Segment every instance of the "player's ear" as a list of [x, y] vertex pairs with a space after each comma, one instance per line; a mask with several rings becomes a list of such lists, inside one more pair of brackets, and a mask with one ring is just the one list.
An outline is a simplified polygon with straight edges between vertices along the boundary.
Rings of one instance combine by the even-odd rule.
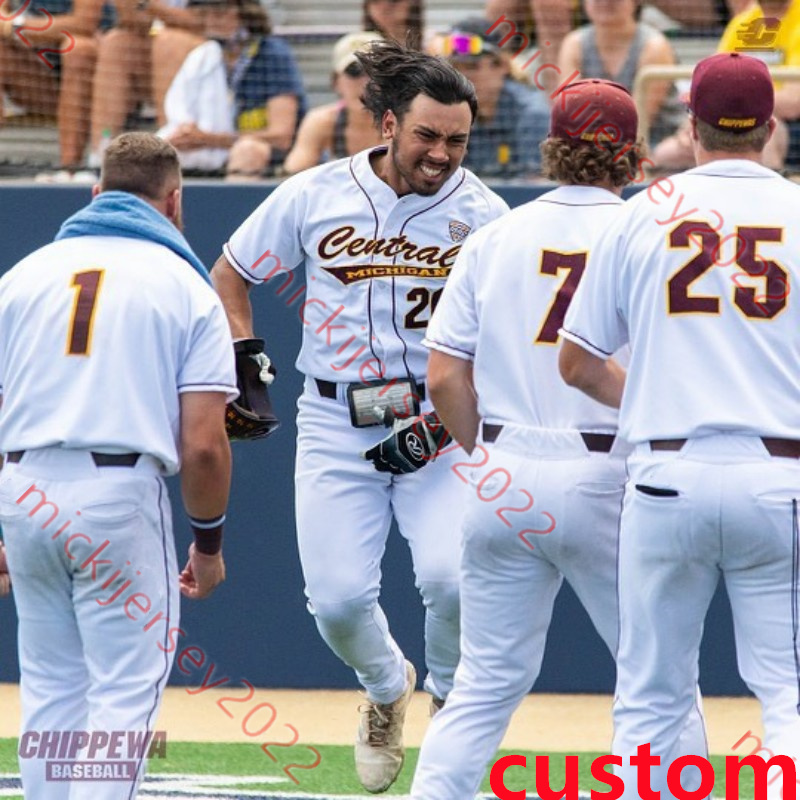
[[180, 229], [182, 228], [182, 209], [181, 205], [182, 199], [182, 189], [179, 187], [170, 192], [166, 198], [166, 215], [168, 219]]
[[98, 196], [101, 192], [101, 185], [98, 183], [93, 185], [91, 192], [92, 196], [92, 200], [93, 199]]
[[697, 131], [697, 119], [692, 113], [689, 115], [690, 135], [691, 141], [699, 141], [699, 137]]
[[773, 136], [777, 127], [777, 120], [773, 115], [767, 123], [768, 130], [768, 134], [767, 141], [769, 141]]
[[392, 110], [387, 110], [383, 116], [381, 128], [381, 132], [384, 139], [393, 139], [396, 133], [398, 123], [398, 119]]

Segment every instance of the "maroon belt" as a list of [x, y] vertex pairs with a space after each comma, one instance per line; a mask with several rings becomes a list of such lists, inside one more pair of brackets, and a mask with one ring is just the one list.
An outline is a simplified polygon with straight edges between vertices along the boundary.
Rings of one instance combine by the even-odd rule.
[[[602, 452], [607, 453], [611, 451], [615, 439], [615, 435], [609, 434], [579, 432], [588, 450], [592, 452]], [[496, 441], [504, 426], [499, 424], [487, 423], [483, 423], [483, 439], [485, 442], [492, 443]]]
[[[140, 457], [140, 453], [108, 454], [91, 452], [91, 456], [94, 462], [97, 467], [134, 467]], [[9, 463], [15, 464], [20, 462], [26, 451], [12, 451], [6, 454], [5, 460]]]
[[[793, 458], [800, 458], [800, 440], [787, 439], [772, 437], [760, 437], [766, 449], [770, 455], [774, 457]], [[680, 451], [687, 441], [687, 438], [676, 439], [650, 440], [650, 446], [652, 451]]]

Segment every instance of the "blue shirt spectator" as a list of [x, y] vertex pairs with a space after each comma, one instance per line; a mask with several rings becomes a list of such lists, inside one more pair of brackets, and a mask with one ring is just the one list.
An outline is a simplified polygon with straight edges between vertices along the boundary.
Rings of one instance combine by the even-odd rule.
[[485, 176], [512, 177], [538, 172], [540, 168], [539, 142], [546, 138], [549, 128], [549, 109], [543, 95], [510, 78], [505, 78], [494, 113], [491, 119], [484, 119], [479, 116], [472, 129], [464, 165], [475, 172]]
[[288, 44], [282, 39], [272, 36], [265, 36], [252, 42], [240, 56], [231, 71], [230, 86], [234, 93], [236, 126], [239, 131], [251, 131], [265, 128], [268, 124], [266, 104], [273, 97], [281, 95], [294, 95], [298, 98], [297, 124], [302, 119], [307, 107], [306, 97], [301, 74]]

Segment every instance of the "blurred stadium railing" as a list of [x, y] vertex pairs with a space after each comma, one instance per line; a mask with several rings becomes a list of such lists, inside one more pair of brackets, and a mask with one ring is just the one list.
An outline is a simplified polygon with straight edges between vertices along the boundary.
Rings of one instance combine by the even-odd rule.
[[[330, 82], [331, 71], [330, 59], [333, 42], [342, 34], [360, 29], [362, 17], [362, 0], [261, 0], [273, 19], [274, 33], [288, 40], [303, 75], [309, 107], [334, 100]], [[4, 123], [0, 128], [0, 177], [32, 176], [41, 171], [57, 169], [60, 162], [58, 132], [55, 117], [35, 117], [25, 108], [11, 102], [11, 93], [0, 93]], [[445, 31], [456, 21], [470, 15], [482, 15], [487, 5], [485, 0], [426, 0], [425, 5], [425, 27], [427, 31]], [[713, 50], [721, 28], [694, 30], [664, 22], [662, 17], [662, 24], [666, 29], [682, 62], [690, 64]], [[128, 120], [132, 127], [151, 129], [156, 127], [152, 104], [144, 104]], [[52, 0], [54, 13], [65, 8], [66, 0]], [[20, 8], [27, 0], [10, 0], [10, 9]], [[86, 120], [92, 114], [88, 104], [80, 112]], [[15, 75], [9, 74], [4, 79], [13, 83]], [[48, 0], [41, 0], [40, 6], [46, 8]]]

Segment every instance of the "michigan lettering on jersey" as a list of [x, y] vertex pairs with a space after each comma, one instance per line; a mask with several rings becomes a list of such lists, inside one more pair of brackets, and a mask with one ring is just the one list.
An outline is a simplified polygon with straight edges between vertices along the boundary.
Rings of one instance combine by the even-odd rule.
[[451, 271], [451, 266], [430, 268], [413, 266], [406, 264], [360, 264], [332, 267], [321, 267], [324, 271], [332, 275], [345, 285], [359, 281], [382, 277], [410, 277], [423, 278], [446, 279]]
[[358, 237], [354, 226], [347, 225], [339, 227], [322, 237], [318, 247], [318, 255], [323, 260], [331, 260], [343, 255], [354, 257], [364, 255], [379, 255], [389, 258], [401, 257], [404, 262], [415, 262], [443, 268], [451, 268], [461, 248], [461, 243], [445, 250], [437, 246], [423, 246], [411, 241], [404, 235], [378, 239]]

